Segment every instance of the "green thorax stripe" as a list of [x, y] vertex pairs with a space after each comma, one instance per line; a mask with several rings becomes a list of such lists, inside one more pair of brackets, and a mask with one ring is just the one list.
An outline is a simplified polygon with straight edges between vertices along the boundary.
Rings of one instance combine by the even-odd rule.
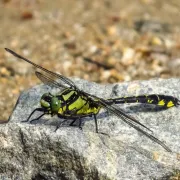
[[78, 93], [75, 91], [70, 89], [66, 89], [59, 95], [57, 95], [58, 98], [61, 102], [63, 107], [64, 105], [67, 106], [68, 106], [76, 102], [79, 97]]
[[65, 89], [61, 94], [57, 96], [60, 101], [61, 99], [62, 105], [62, 110], [58, 112], [62, 114], [70, 114], [74, 115], [87, 114], [87, 115], [93, 113], [98, 113], [100, 108], [97, 104], [98, 103], [92, 103], [90, 98], [86, 97], [87, 96], [79, 95], [79, 93], [77, 91], [69, 89]]

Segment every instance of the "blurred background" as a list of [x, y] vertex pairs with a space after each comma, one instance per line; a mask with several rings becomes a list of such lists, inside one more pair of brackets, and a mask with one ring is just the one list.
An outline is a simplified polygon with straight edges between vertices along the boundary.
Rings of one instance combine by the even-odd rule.
[[52, 71], [59, 72], [68, 77], [74, 76], [99, 83], [112, 83], [126, 81], [156, 78], [163, 78], [180, 77], [180, 23], [179, 19], [180, 15], [180, 0], [174, 0], [168, 1], [162, 0], [70, 0], [45, 0], [1, 0], [0, 3], [0, 121], [7, 120], [16, 102], [20, 92], [33, 86], [41, 82], [34, 76], [34, 68], [29, 64], [18, 59], [7, 53], [4, 49], [6, 47], [11, 49], [25, 57]]

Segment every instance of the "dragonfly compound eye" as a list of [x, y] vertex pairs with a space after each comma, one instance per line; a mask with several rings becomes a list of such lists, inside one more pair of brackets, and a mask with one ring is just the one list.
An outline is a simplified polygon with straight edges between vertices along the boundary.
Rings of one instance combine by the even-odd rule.
[[42, 107], [45, 108], [49, 108], [50, 107], [51, 99], [52, 97], [48, 94], [50, 93], [46, 93], [42, 95], [40, 102]]
[[59, 99], [58, 98], [54, 96], [54, 97], [51, 98], [51, 111], [55, 113], [57, 113], [61, 107], [61, 103]]

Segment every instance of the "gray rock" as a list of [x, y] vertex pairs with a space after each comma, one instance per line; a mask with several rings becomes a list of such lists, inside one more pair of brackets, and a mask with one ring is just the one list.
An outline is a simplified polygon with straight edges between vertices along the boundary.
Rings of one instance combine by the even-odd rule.
[[[100, 134], [95, 133], [94, 120], [90, 117], [82, 119], [84, 123], [82, 132], [79, 128], [69, 127], [66, 124], [55, 132], [55, 126], [63, 120], [56, 117], [47, 116], [32, 124], [25, 123], [21, 123], [22, 120], [26, 120], [30, 113], [37, 107], [39, 107], [39, 100], [42, 94], [46, 92], [56, 93], [60, 90], [53, 88], [53, 89], [45, 85], [40, 85], [22, 93], [11, 116], [8, 124], [0, 125], [0, 179], [27, 179], [53, 179], [51, 180], [60, 179], [116, 179], [161, 179], [166, 178], [173, 174], [174, 170], [180, 170], [180, 162], [179, 158], [180, 148], [180, 114], [179, 107], [174, 107], [163, 111], [159, 111], [152, 106], [148, 105], [128, 104], [130, 105], [119, 105], [122, 109], [136, 118], [142, 123], [153, 130], [155, 136], [165, 143], [173, 152], [171, 153], [165, 151], [162, 147], [127, 125], [120, 119], [107, 112], [102, 110], [97, 117], [99, 130], [101, 132], [109, 134], [107, 135]], [[172, 95], [180, 99], [180, 79], [172, 79], [166, 80], [158, 79], [147, 81], [137, 81], [112, 85], [101, 85], [84, 81], [85, 80], [74, 79], [79, 88], [85, 91], [101, 97], [106, 98], [121, 96], [127, 96], [147, 94], [161, 94]], [[35, 112], [34, 117], [39, 116]]]

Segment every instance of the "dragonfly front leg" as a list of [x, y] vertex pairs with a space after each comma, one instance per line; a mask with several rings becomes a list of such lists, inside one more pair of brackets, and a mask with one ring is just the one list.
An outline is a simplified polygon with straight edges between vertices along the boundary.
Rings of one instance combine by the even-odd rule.
[[[32, 115], [37, 111], [42, 112], [43, 111], [44, 113], [44, 109], [40, 108], [35, 108], [37, 109], [34, 109], [26, 120], [20, 122], [28, 122]], [[40, 118], [39, 116], [38, 120]], [[36, 117], [36, 119], [37, 119], [37, 118]]]
[[30, 123], [30, 124], [34, 121], [38, 120], [46, 114], [48, 113], [44, 113], [42, 114], [38, 117], [36, 118], [31, 120]]

